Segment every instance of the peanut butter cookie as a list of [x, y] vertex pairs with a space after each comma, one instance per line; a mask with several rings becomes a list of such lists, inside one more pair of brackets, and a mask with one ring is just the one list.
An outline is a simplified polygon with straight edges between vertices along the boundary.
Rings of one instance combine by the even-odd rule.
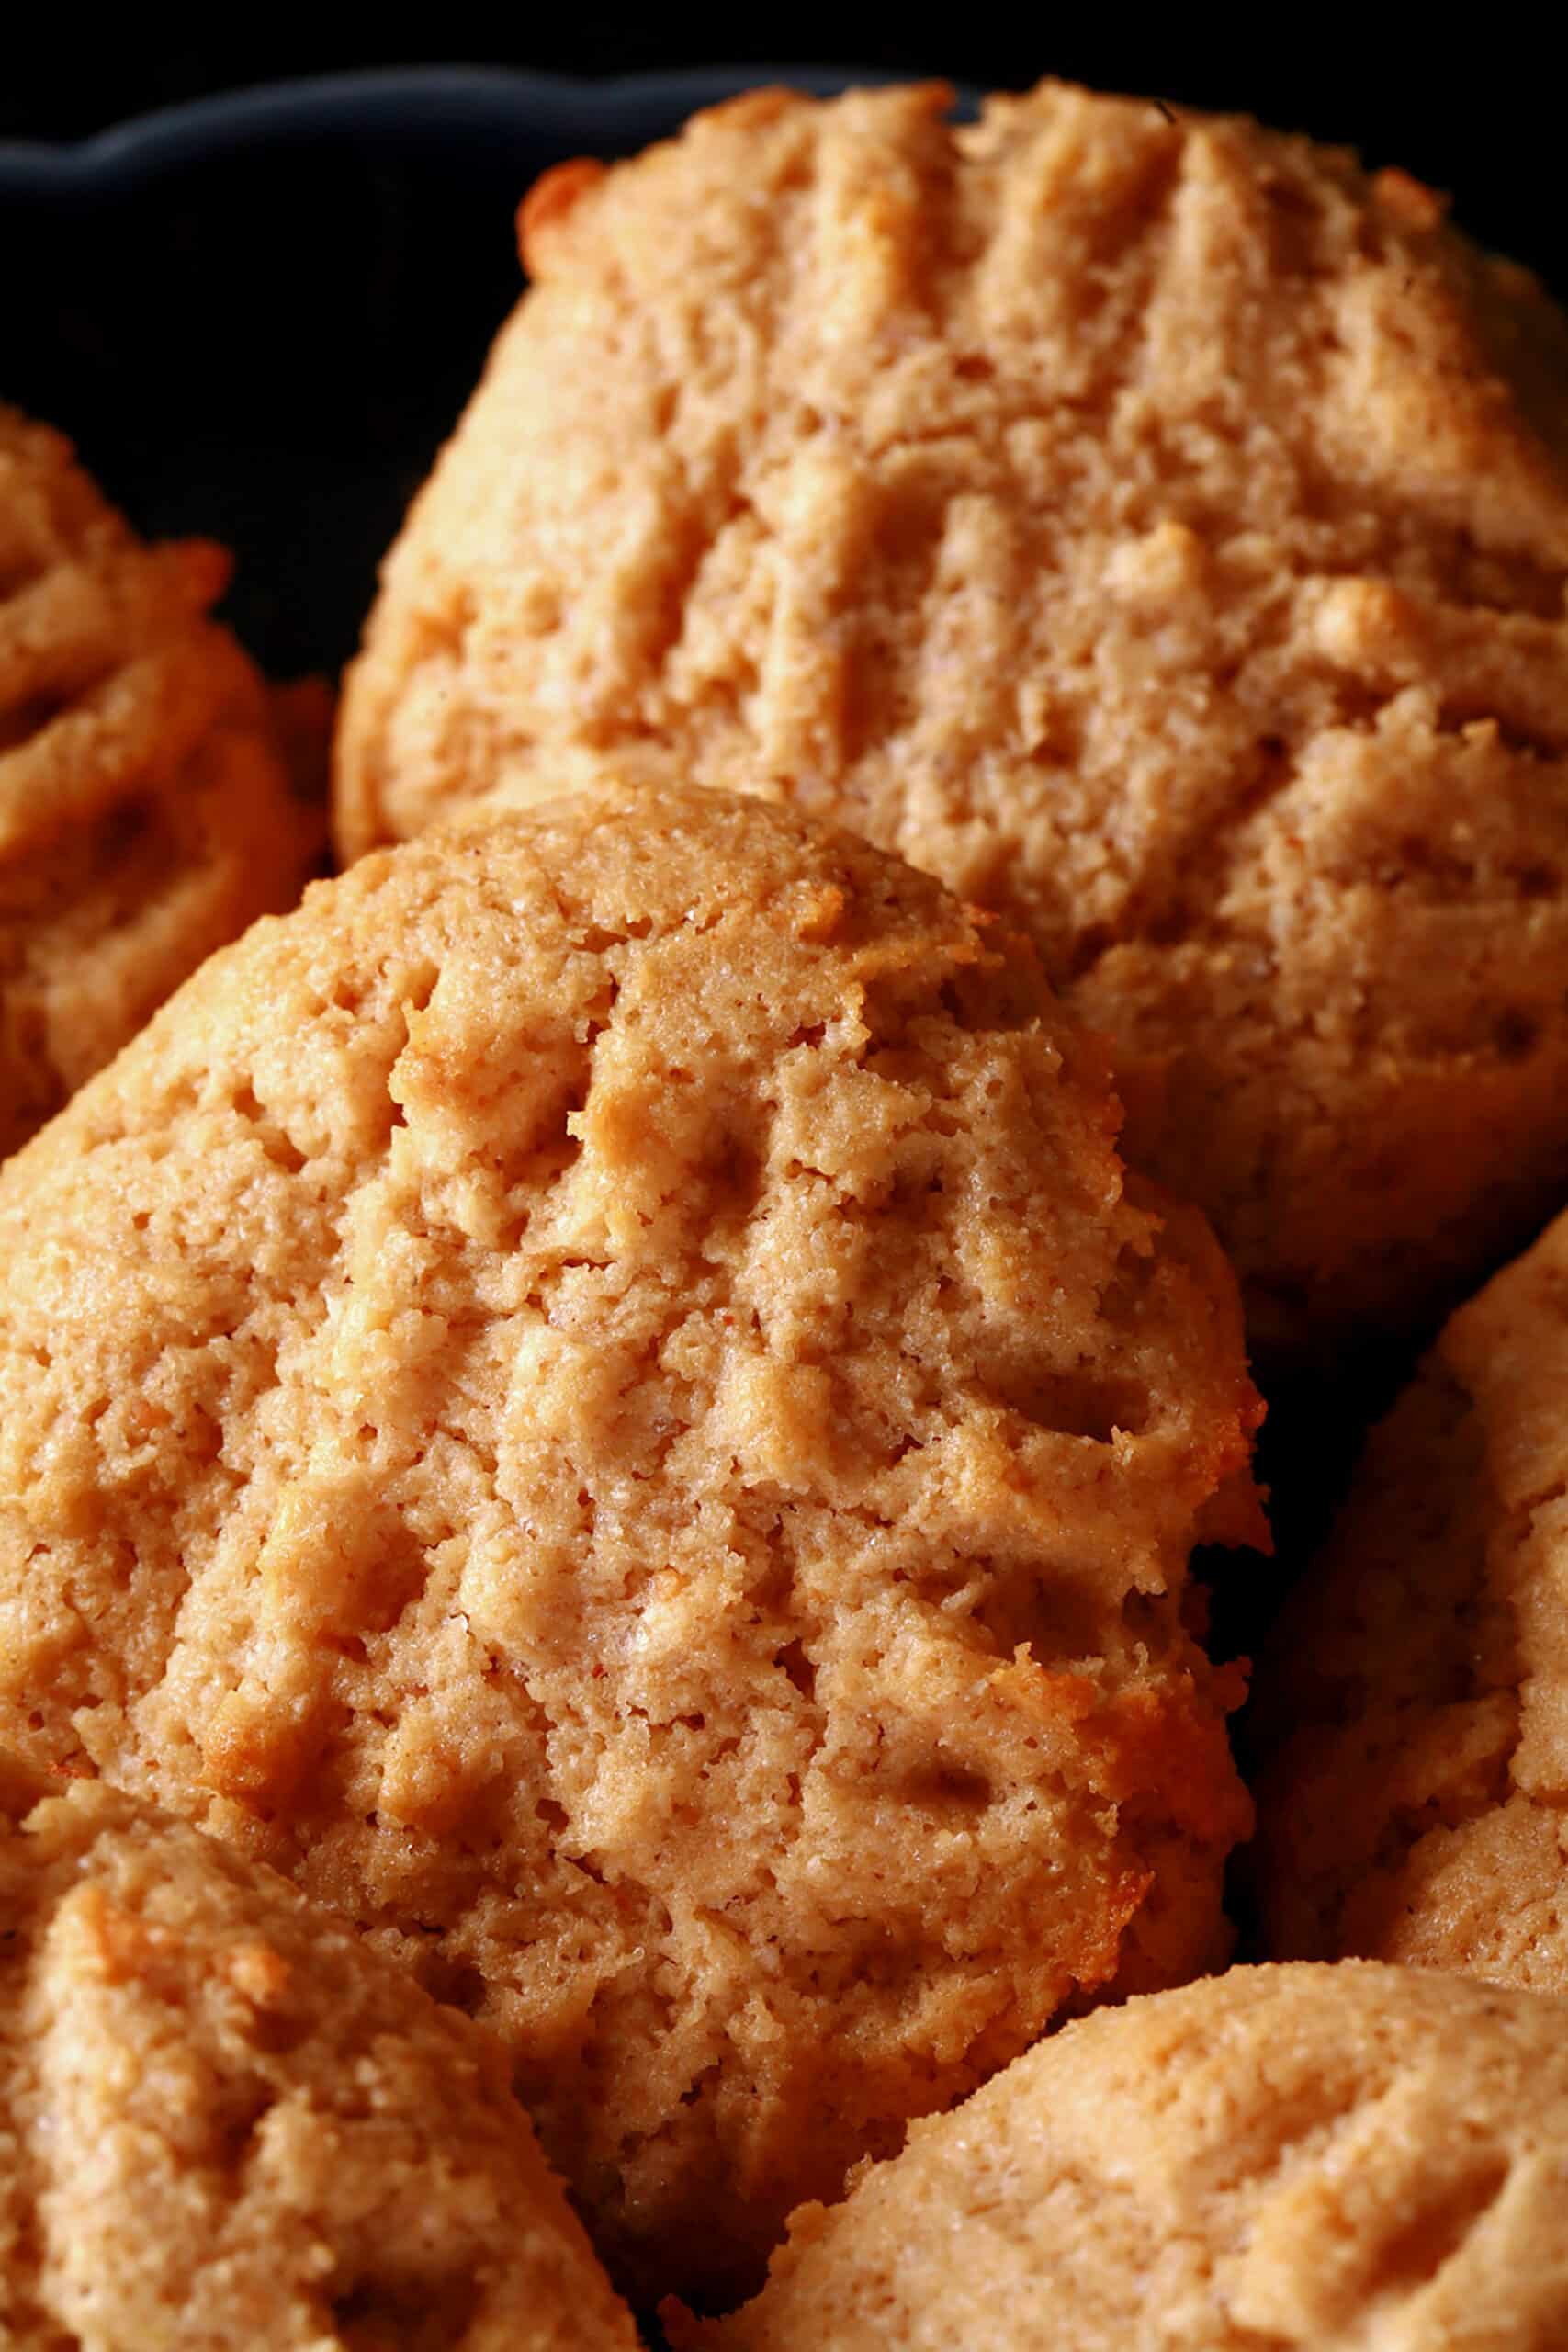
[[697, 119], [679, 140], [611, 171], [575, 164], [544, 180], [521, 216], [531, 287], [391, 557], [344, 709], [336, 819], [345, 852], [410, 832], [487, 786], [558, 789], [564, 752], [667, 745], [682, 778], [779, 795], [862, 831], [1032, 933], [1055, 984], [1115, 1040], [1129, 1159], [1206, 1209], [1242, 1273], [1254, 1343], [1288, 1357], [1437, 1312], [1531, 1232], [1568, 1187], [1568, 328], [1525, 273], [1476, 252], [1414, 180], [1256, 127], [1048, 85], [954, 126], [940, 87], [858, 92], [829, 104], [764, 91]]
[[636, 2292], [747, 2290], [792, 2206], [977, 2082], [1091, 1995], [1181, 1979], [1222, 1955], [1221, 1868], [1250, 1817], [1224, 1736], [1234, 1678], [1212, 1669], [1183, 1622], [1192, 1543], [1258, 1528], [1247, 1464], [1255, 1419], [1234, 1282], [1201, 1218], [1123, 1182], [1103, 1048], [1060, 1013], [1032, 952], [885, 852], [750, 797], [609, 786], [373, 856], [210, 963], [0, 1179], [0, 1730], [34, 1756], [141, 1790], [275, 1862], [506, 2037], [543, 2137], [617, 2273]]
[[0, 1157], [16, 1148], [129, 1038], [209, 951], [235, 937], [256, 914], [292, 904], [323, 848], [324, 817], [293, 788], [289, 736], [254, 669], [230, 635], [205, 616], [228, 581], [229, 558], [209, 542], [146, 547], [100, 496], [59, 435], [0, 406]]
[[470, 2021], [434, 2006], [408, 1975], [265, 1869], [97, 1782], [49, 1786], [0, 1752], [0, 2339], [11, 2352], [634, 2352], [637, 2340], [511, 2093], [504, 2052]]
[[1268, 1754], [1258, 1862], [1269, 1949], [1280, 1957], [1332, 1958], [1348, 1953], [1467, 1971], [1491, 1979], [1568, 1993], [1568, 1261], [1567, 1218], [1450, 1319], [1414, 1383], [1371, 1439], [1325, 1555], [1308, 1574], [1278, 1630], [1254, 1711]]
[[906, 2153], [863, 2176], [844, 2205], [797, 2213], [762, 2296], [728, 2321], [694, 2329], [674, 2313], [671, 2340], [684, 2352], [1495, 2352], [1545, 2351], [1568, 2340], [1568, 2256], [1562, 2225], [1562, 2182], [1568, 2165], [1568, 2005], [1390, 1967], [1247, 1968], [1083, 2020], [1020, 2059], [954, 2113], [915, 2126]]

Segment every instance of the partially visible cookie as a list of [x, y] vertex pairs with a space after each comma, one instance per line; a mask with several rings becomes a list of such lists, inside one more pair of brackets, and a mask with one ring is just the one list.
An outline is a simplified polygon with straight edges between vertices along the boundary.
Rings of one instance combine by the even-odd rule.
[[418, 829], [485, 787], [557, 788], [566, 752], [667, 748], [682, 776], [779, 796], [860, 830], [1033, 932], [1055, 983], [1116, 1042], [1128, 1158], [1206, 1209], [1241, 1272], [1254, 1343], [1287, 1354], [1434, 1314], [1535, 1229], [1568, 1191], [1568, 328], [1527, 274], [1476, 252], [1414, 180], [1254, 125], [1047, 85], [954, 125], [940, 87], [855, 92], [828, 104], [762, 91], [696, 119], [680, 139], [609, 171], [580, 163], [546, 176], [521, 216], [531, 286], [391, 556], [342, 710], [335, 818], [345, 854]]
[[229, 577], [227, 555], [205, 541], [147, 547], [104, 501], [59, 435], [0, 406], [0, 1157], [13, 1150], [115, 1053], [209, 951], [236, 936], [257, 914], [292, 904], [323, 849], [324, 814], [296, 788], [287, 736], [259, 676], [229, 633], [205, 617]]
[[759, 2300], [727, 2321], [694, 2327], [671, 2312], [671, 2340], [684, 2352], [1546, 2352], [1568, 2340], [1568, 2242], [1562, 2217], [1568, 2163], [1568, 2004], [1410, 1971], [1353, 1965], [1244, 1969], [1077, 2022], [1015, 2063], [953, 2114], [914, 2126], [905, 2154], [867, 2172], [843, 2205], [799, 2212]]
[[472, 2022], [435, 2005], [394, 1964], [265, 1869], [96, 1782], [50, 1787], [0, 1751], [0, 2343], [21, 2352], [632, 2352], [637, 2341], [511, 2092], [504, 2053]]
[[1568, 1990], [1568, 1222], [1564, 1218], [1450, 1320], [1410, 1388], [1372, 1436], [1325, 1555], [1307, 1574], [1277, 1629], [1252, 1713], [1265, 1761], [1257, 1860], [1269, 1949], [1277, 1957], [1369, 1956], [1468, 1971], [1500, 1982]]
[[265, 1854], [507, 2037], [543, 2137], [616, 2274], [637, 2291], [749, 2292], [788, 2213], [1099, 1993], [1179, 1980], [1224, 1956], [1223, 1863], [1251, 1818], [1224, 1735], [1239, 1679], [1212, 1668], [1188, 1628], [1190, 1547], [1259, 1526], [1247, 1464], [1259, 1403], [1247, 1378], [1235, 1284], [1201, 1218], [1123, 1180], [1103, 1047], [1060, 1012], [1030, 951], [886, 853], [754, 797], [607, 786], [369, 858], [214, 960], [0, 1177], [0, 1724], [41, 1761], [101, 1770]]

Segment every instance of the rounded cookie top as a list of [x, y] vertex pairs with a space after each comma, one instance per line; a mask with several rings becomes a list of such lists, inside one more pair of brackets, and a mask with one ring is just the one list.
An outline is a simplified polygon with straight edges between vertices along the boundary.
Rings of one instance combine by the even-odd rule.
[[133, 1784], [267, 1855], [506, 2035], [546, 2142], [621, 2275], [640, 2290], [744, 2291], [793, 2204], [981, 2078], [1096, 1988], [1173, 1981], [1215, 1956], [1223, 1857], [1249, 1822], [1223, 1727], [1233, 1680], [1212, 1671], [1182, 1623], [1189, 1546], [1257, 1524], [1247, 1461], [1258, 1403], [1246, 1377], [1235, 1284], [1201, 1218], [1124, 1188], [1102, 1050], [1059, 1013], [1032, 954], [884, 852], [753, 798], [612, 786], [374, 856], [218, 958], [0, 1179], [0, 1726], [33, 1754]]
[[228, 580], [229, 558], [205, 541], [146, 547], [102, 498], [59, 435], [0, 406], [0, 1157], [16, 1148], [130, 1037], [209, 951], [233, 938], [256, 914], [292, 903], [322, 850], [323, 820], [293, 789], [288, 737], [255, 671], [228, 632], [205, 618]]
[[797, 2213], [761, 2297], [729, 2320], [696, 2327], [671, 2314], [671, 2342], [698, 2352], [1116, 2352], [1134, 2344], [1152, 2352], [1330, 2352], [1374, 2343], [1388, 2352], [1518, 2352], [1568, 2336], [1568, 2263], [1560, 2218], [1568, 2157], [1568, 2007], [1417, 1972], [1354, 1964], [1247, 1968], [1099, 2014], [1022, 2056], [954, 2113], [914, 2126], [905, 2153], [871, 2169], [843, 2205]]
[[1477, 254], [1414, 181], [1258, 128], [1048, 85], [954, 126], [939, 88], [857, 92], [829, 104], [762, 92], [696, 119], [681, 139], [607, 173], [579, 164], [544, 180], [521, 216], [532, 285], [390, 559], [343, 711], [336, 820], [346, 851], [415, 831], [468, 794], [554, 777], [564, 748], [668, 743], [683, 774], [832, 814], [1031, 929], [1055, 980], [1116, 1038], [1129, 1158], [1207, 1209], [1241, 1271], [1255, 1339], [1287, 1351], [1418, 1314], [1527, 1236], [1568, 1182], [1568, 332], [1525, 274]]
[[1269, 1950], [1280, 1957], [1334, 1958], [1348, 1953], [1467, 1971], [1491, 1979], [1568, 1993], [1568, 1865], [1562, 1806], [1568, 1756], [1568, 1218], [1450, 1318], [1412, 1385], [1371, 1437], [1327, 1546], [1284, 1612], [1255, 1697], [1256, 1738], [1266, 1745], [1258, 1865]]
[[637, 2339], [540, 2154], [498, 2045], [466, 2018], [437, 2007], [409, 1976], [265, 1869], [97, 1782], [50, 1787], [0, 1751], [0, 2338], [17, 2352], [632, 2352]]

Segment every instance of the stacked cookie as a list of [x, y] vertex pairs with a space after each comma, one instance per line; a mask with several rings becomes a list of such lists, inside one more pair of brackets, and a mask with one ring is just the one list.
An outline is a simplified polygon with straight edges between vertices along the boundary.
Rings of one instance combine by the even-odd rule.
[[206, 616], [228, 581], [228, 557], [208, 541], [148, 548], [105, 502], [60, 435], [0, 406], [0, 1158], [14, 1150], [129, 1039], [179, 982], [259, 913], [290, 906], [320, 860], [323, 831], [318, 794], [310, 793], [310, 715], [270, 694], [231, 637]]
[[1287, 1616], [1254, 1702], [1265, 1966], [1226, 1970], [1225, 1865], [1254, 1827], [1225, 1728], [1247, 1678], [1211, 1652], [1193, 1553], [1221, 1544], [1259, 1586], [1269, 1536], [1250, 1464], [1264, 1375], [1406, 1340], [1568, 1198], [1568, 330], [1529, 278], [1470, 248], [1425, 189], [1295, 140], [1048, 85], [954, 127], [941, 89], [740, 100], [631, 164], [553, 173], [523, 207], [531, 287], [389, 560], [340, 719], [332, 813], [344, 872], [304, 891], [313, 822], [291, 779], [299, 739], [207, 611], [221, 560], [139, 545], [47, 433], [0, 432], [0, 866], [8, 1161], [0, 1175], [0, 1709], [18, 1928], [0, 2087], [6, 2324], [17, 2345], [629, 2343], [616, 2289], [692, 2346], [1550, 2344], [1568, 2324], [1555, 2208], [1568, 2153], [1555, 1753], [1562, 1244], [1556, 1230], [1449, 1325]]
[[6, 1930], [0, 1954], [0, 2147], [5, 2150], [0, 2331], [8, 2346], [205, 2345], [236, 2351], [329, 2343], [461, 2347], [477, 2352], [630, 2352], [637, 2338], [545, 2165], [494, 2044], [268, 1871], [97, 1781], [50, 1785], [0, 1752], [0, 1871]]

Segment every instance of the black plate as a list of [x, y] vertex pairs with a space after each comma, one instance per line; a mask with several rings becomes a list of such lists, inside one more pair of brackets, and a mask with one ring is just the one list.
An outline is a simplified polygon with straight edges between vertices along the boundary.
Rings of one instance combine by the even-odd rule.
[[521, 289], [513, 220], [519, 198], [539, 172], [573, 154], [622, 155], [674, 130], [694, 109], [766, 80], [822, 93], [888, 76], [840, 69], [718, 69], [585, 84], [494, 70], [447, 68], [338, 76], [216, 98], [138, 120], [72, 149], [0, 144], [0, 396], [67, 430], [105, 487], [149, 534], [209, 533], [237, 549], [241, 566], [228, 612], [254, 651], [278, 674], [337, 666], [354, 648], [380, 555], [474, 383], [492, 334]]

